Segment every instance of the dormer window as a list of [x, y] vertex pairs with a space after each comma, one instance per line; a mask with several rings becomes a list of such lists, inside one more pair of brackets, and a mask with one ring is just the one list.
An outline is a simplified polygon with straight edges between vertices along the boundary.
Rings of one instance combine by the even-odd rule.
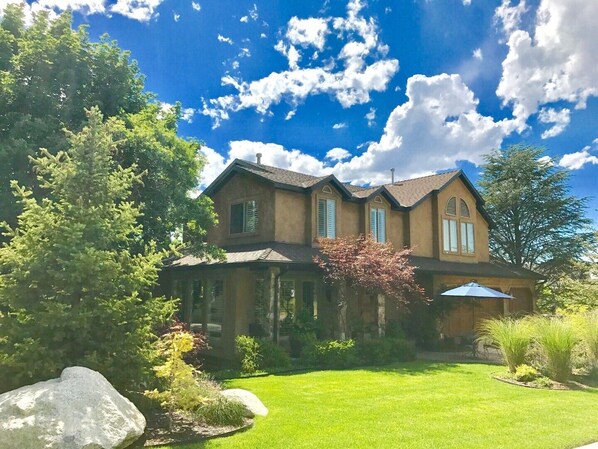
[[318, 199], [318, 210], [317, 233], [319, 238], [336, 238], [336, 200], [332, 199]]
[[257, 231], [257, 202], [254, 200], [231, 204], [230, 223], [230, 235], [234, 234], [253, 233]]
[[385, 209], [381, 208], [370, 208], [370, 234], [372, 239], [380, 243], [386, 243], [386, 216]]
[[475, 239], [474, 224], [469, 221], [471, 217], [469, 206], [464, 199], [459, 199], [459, 209], [457, 212], [457, 197], [451, 197], [447, 202], [445, 208], [445, 214], [447, 216], [443, 218], [443, 252], [451, 254], [474, 255], [475, 251]]

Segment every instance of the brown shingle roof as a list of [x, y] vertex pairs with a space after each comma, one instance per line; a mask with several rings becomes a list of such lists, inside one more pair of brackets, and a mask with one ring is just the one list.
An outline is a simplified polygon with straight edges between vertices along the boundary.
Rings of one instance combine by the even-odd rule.
[[240, 161], [242, 167], [247, 171], [274, 182], [304, 188], [312, 187], [327, 176], [319, 177], [279, 168], [245, 161]]
[[411, 207], [433, 191], [440, 189], [460, 173], [460, 170], [454, 170], [443, 173], [400, 181], [390, 184], [385, 185], [388, 190], [402, 206]]

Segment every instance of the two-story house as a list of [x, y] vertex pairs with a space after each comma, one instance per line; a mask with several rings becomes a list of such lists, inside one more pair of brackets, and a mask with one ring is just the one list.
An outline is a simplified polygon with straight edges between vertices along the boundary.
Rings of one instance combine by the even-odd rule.
[[[202, 193], [212, 198], [220, 224], [208, 232], [208, 241], [225, 249], [226, 261], [207, 261], [188, 255], [172, 262], [163, 274], [163, 285], [173, 296], [182, 298], [181, 318], [193, 328], [207, 333], [215, 355], [229, 357], [234, 354], [234, 337], [243, 334], [270, 337], [283, 343], [289, 331], [289, 319], [299, 313], [309, 313], [333, 329], [336, 322], [335, 289], [325, 283], [312, 258], [317, 254], [317, 239], [349, 235], [369, 234], [375, 241], [392, 243], [395, 248], [411, 247], [413, 251], [411, 261], [417, 268], [417, 279], [430, 297], [436, 297], [440, 292], [473, 280], [511, 294], [516, 300], [484, 300], [473, 317], [469, 305], [459, 303], [442, 325], [442, 333], [447, 337], [471, 334], [475, 320], [490, 316], [534, 311], [534, 293], [537, 274], [505, 264], [490, 261], [487, 234], [492, 221], [484, 210], [482, 198], [464, 174], [459, 170], [367, 188], [356, 187], [339, 181], [334, 175], [319, 177], [259, 164], [259, 154], [257, 163], [236, 159]], [[350, 318], [372, 333], [383, 332], [385, 321], [396, 318], [401, 312], [391, 300], [357, 291], [348, 311]], [[445, 301], [460, 301], [455, 299], [437, 299]]]

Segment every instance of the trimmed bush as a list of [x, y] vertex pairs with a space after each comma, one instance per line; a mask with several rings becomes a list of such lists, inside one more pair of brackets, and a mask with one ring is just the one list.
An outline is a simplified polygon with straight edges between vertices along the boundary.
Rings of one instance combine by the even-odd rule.
[[517, 366], [521, 365], [525, 362], [527, 353], [532, 340], [532, 333], [528, 320], [524, 319], [516, 320], [509, 318], [504, 318], [500, 319], [491, 319], [483, 321], [479, 328], [479, 334], [478, 341], [491, 344], [497, 344], [511, 373], [515, 373]]
[[241, 335], [236, 337], [235, 342], [236, 348], [236, 352], [240, 362], [242, 372], [249, 374], [253, 374], [259, 369], [261, 361], [260, 346], [259, 342], [255, 338], [247, 336]]
[[259, 363], [258, 365], [261, 370], [284, 369], [291, 366], [291, 362], [289, 354], [281, 346], [270, 340], [258, 340], [259, 352]]
[[391, 361], [402, 362], [412, 361], [416, 359], [416, 346], [414, 342], [405, 339], [397, 338], [389, 339], [390, 343], [390, 351]]
[[360, 362], [365, 365], [380, 365], [389, 363], [391, 360], [392, 343], [389, 339], [381, 338], [376, 339], [366, 340], [361, 340], [356, 343], [357, 354]]
[[345, 368], [358, 365], [359, 360], [354, 340], [339, 341], [341, 340], [327, 340], [318, 342], [304, 350], [305, 360], [308, 364], [321, 368]]
[[537, 379], [540, 375], [536, 369], [528, 365], [523, 364], [518, 366], [513, 376], [517, 381], [522, 382], [531, 382]]
[[539, 346], [547, 361], [547, 369], [551, 379], [561, 382], [567, 381], [571, 375], [573, 350], [578, 340], [577, 339], [574, 329], [569, 320], [565, 320], [557, 318], [548, 318], [538, 317], [533, 320], [534, 328]]

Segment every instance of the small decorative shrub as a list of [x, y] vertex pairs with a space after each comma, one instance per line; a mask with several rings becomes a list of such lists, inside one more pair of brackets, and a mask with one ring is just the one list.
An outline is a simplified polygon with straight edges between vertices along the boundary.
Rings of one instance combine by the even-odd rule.
[[398, 338], [389, 339], [390, 345], [390, 353], [391, 361], [404, 362], [411, 361], [415, 360], [416, 356], [416, 346], [414, 342], [404, 339]]
[[539, 376], [533, 381], [533, 385], [542, 388], [551, 388], [552, 386], [552, 382], [549, 377], [543, 376]]
[[554, 318], [547, 318], [539, 317], [534, 319], [533, 323], [538, 345], [546, 358], [548, 373], [552, 379], [561, 382], [567, 381], [571, 375], [573, 350], [578, 340], [577, 339], [574, 329], [569, 320]]
[[515, 320], [510, 318], [504, 318], [500, 319], [491, 319], [483, 321], [479, 328], [479, 335], [478, 340], [488, 344], [496, 344], [499, 348], [511, 373], [515, 373], [517, 366], [524, 364], [529, 347], [532, 340], [532, 332], [528, 320], [524, 319]]
[[281, 346], [270, 340], [261, 340], [258, 342], [259, 350], [259, 362], [258, 366], [260, 370], [284, 369], [290, 367], [291, 361], [288, 353]]
[[207, 424], [215, 426], [238, 426], [243, 424], [246, 411], [244, 405], [237, 401], [230, 400], [219, 394], [216, 396], [206, 399], [200, 407], [195, 411], [195, 416]]
[[399, 321], [395, 320], [390, 320], [386, 322], [385, 329], [385, 335], [387, 338], [400, 339], [405, 340], [406, 336], [405, 332]]
[[357, 365], [359, 361], [354, 340], [348, 340], [344, 341], [336, 340], [328, 340], [326, 341], [318, 342], [310, 347], [305, 349], [304, 353], [306, 362], [311, 365], [323, 368], [345, 368]]
[[528, 365], [523, 364], [517, 367], [515, 372], [513, 376], [516, 381], [523, 382], [531, 382], [537, 379], [540, 375], [536, 369]]
[[237, 355], [240, 361], [242, 373], [253, 374], [259, 369], [261, 361], [260, 348], [260, 344], [257, 339], [247, 336], [241, 335], [236, 337], [235, 342]]
[[378, 365], [390, 363], [391, 359], [392, 343], [389, 339], [383, 338], [376, 338], [378, 339], [361, 340], [356, 343], [357, 354], [361, 363], [367, 365]]

